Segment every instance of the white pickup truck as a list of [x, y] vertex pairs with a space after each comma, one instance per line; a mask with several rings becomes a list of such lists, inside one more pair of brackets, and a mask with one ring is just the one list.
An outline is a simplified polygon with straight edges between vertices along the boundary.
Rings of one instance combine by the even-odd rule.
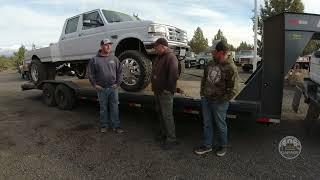
[[70, 63], [71, 67], [75, 70], [77, 76], [81, 79], [86, 77], [86, 71], [88, 60], [97, 54], [99, 47], [99, 42], [106, 37], [113, 41], [113, 54], [119, 58], [123, 66], [123, 82], [120, 87], [128, 91], [138, 91], [143, 89], [150, 83], [151, 68], [152, 60], [155, 58], [154, 43], [158, 38], [163, 37], [167, 39], [170, 47], [176, 54], [180, 62], [178, 67], [184, 67], [184, 60], [186, 52], [191, 48], [187, 44], [187, 36], [186, 32], [178, 28], [168, 25], [158, 24], [152, 21], [139, 20], [139, 19], [122, 13], [108, 10], [97, 9], [80, 14], [67, 19], [64, 24], [60, 38], [58, 42], [52, 44], [48, 47], [27, 51], [25, 55], [25, 63], [28, 64], [31, 81], [37, 84], [44, 80], [51, 80], [55, 78], [56, 72], [56, 67], [64, 63]]
[[[253, 50], [240, 50], [238, 55], [237, 56], [236, 61], [235, 59], [236, 64], [241, 65], [244, 72], [248, 72], [252, 70], [253, 68], [254, 52]], [[261, 62], [261, 57], [257, 56], [257, 67]]]

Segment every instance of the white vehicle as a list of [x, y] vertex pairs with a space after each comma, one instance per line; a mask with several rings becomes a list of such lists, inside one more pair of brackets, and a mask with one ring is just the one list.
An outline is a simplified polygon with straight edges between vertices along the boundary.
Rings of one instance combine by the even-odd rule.
[[99, 48], [99, 42], [103, 39], [108, 38], [113, 41], [113, 52], [123, 64], [123, 82], [120, 87], [128, 91], [138, 91], [145, 88], [150, 83], [151, 67], [151, 61], [155, 58], [154, 43], [158, 38], [163, 37], [168, 40], [170, 48], [173, 49], [180, 61], [180, 68], [184, 67], [183, 59], [189, 48], [187, 44], [187, 36], [186, 32], [178, 28], [172, 26], [154, 23], [153, 21], [148, 21], [140, 20], [134, 17], [118, 12], [100, 9], [90, 11], [80, 14], [67, 19], [64, 24], [60, 38], [58, 42], [52, 44], [48, 47], [27, 51], [25, 55], [25, 63], [29, 64], [30, 74], [30, 78], [35, 84], [39, 84], [42, 80], [51, 80], [55, 78], [56, 72], [56, 67], [64, 63], [71, 63], [71, 66], [75, 71], [78, 78], [82, 79], [86, 77], [86, 67], [89, 59], [96, 55]]
[[320, 50], [317, 50], [319, 51], [314, 52], [311, 57], [310, 64], [310, 79], [320, 85]]
[[[236, 63], [237, 64], [242, 66], [243, 71], [248, 72], [253, 69], [253, 63], [254, 55], [254, 51], [252, 50], [240, 50], [237, 56]], [[257, 56], [257, 66], [260, 63], [261, 59], [261, 57]]]

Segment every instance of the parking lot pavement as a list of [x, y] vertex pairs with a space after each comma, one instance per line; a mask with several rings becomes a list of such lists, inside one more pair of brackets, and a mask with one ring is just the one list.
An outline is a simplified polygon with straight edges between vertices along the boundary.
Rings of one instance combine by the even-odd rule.
[[[280, 125], [265, 125], [257, 124], [244, 117], [236, 120], [229, 120], [230, 143], [227, 156], [220, 158], [211, 153], [204, 156], [196, 156], [191, 150], [201, 142], [202, 131], [200, 119], [196, 116], [179, 115], [175, 116], [178, 137], [181, 143], [177, 148], [170, 151], [163, 151], [153, 139], [154, 113], [136, 109], [120, 109], [120, 116], [122, 126], [127, 132], [121, 136], [110, 132], [103, 134], [99, 133], [98, 129], [99, 107], [95, 103], [87, 102], [81, 102], [77, 108], [72, 111], [61, 111], [56, 108], [45, 106], [41, 101], [41, 92], [34, 90], [23, 92], [19, 88], [23, 82], [16, 73], [12, 72], [0, 73], [0, 179], [317, 179], [320, 174], [320, 145], [319, 141], [320, 133], [316, 132], [311, 136], [307, 136], [303, 127], [303, 119], [305, 111], [304, 105], [298, 114], [293, 114], [289, 108], [293, 92], [289, 89], [284, 90], [284, 111], [282, 120]], [[284, 159], [278, 152], [278, 146], [281, 139], [289, 135], [297, 137], [301, 141], [302, 149], [300, 156], [293, 160]], [[319, 122], [314, 128], [320, 127]]]

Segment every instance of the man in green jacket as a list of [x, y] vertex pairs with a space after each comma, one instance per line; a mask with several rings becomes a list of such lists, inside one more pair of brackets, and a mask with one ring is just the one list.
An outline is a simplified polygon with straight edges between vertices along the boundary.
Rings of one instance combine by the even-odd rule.
[[201, 155], [212, 151], [212, 147], [216, 144], [213, 142], [214, 138], [213, 125], [212, 120], [216, 123], [219, 134], [219, 143], [217, 147], [217, 156], [224, 156], [226, 153], [226, 146], [228, 142], [227, 133], [227, 129], [226, 116], [229, 105], [229, 101], [233, 99], [237, 94], [239, 90], [236, 81], [238, 81], [238, 76], [236, 67], [230, 61], [228, 57], [228, 51], [227, 47], [223, 42], [219, 42], [216, 46], [212, 53], [214, 60], [210, 61], [206, 66], [204, 71], [204, 75], [201, 82], [201, 90], [200, 90], [202, 110], [204, 128], [204, 140], [202, 145], [194, 151], [196, 154]]

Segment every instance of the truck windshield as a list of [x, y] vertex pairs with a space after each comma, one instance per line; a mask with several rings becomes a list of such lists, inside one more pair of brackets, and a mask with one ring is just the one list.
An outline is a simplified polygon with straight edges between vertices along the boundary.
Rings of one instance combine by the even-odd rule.
[[105, 17], [108, 22], [108, 23], [121, 22], [132, 21], [136, 21], [137, 19], [131, 16], [127, 15], [123, 13], [112, 11], [106, 10], [102, 10], [103, 13]]
[[254, 54], [253, 51], [247, 50], [249, 51], [240, 51], [239, 55], [245, 56], [249, 56]]

